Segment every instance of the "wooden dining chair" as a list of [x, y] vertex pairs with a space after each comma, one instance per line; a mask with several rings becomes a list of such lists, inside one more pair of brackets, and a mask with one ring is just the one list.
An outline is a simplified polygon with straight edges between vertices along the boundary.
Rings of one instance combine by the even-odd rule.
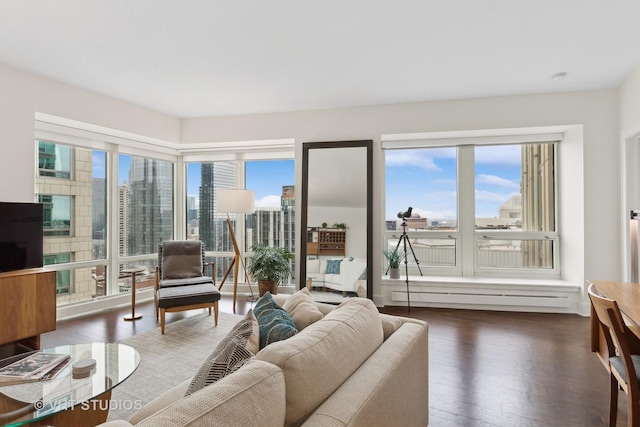
[[604, 331], [604, 338], [608, 352], [608, 362], [610, 377], [610, 406], [609, 423], [610, 427], [615, 427], [617, 418], [618, 389], [620, 388], [628, 395], [628, 426], [640, 427], [640, 393], [638, 375], [640, 368], [640, 355], [631, 353], [632, 332], [625, 327], [625, 323], [616, 301], [606, 298], [599, 294], [592, 283], [587, 291], [597, 317]]

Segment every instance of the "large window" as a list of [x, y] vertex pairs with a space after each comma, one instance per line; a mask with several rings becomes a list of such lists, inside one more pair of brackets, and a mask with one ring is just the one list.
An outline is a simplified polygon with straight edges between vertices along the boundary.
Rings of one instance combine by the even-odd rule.
[[[386, 211], [386, 244], [390, 248], [398, 247], [402, 253], [406, 249], [406, 259], [412, 275], [428, 272], [432, 274], [476, 276], [508, 276], [523, 277], [530, 275], [558, 277], [558, 241], [556, 225], [554, 142], [525, 144], [471, 145], [432, 148], [427, 146], [406, 148], [385, 147]], [[404, 215], [410, 206], [412, 215]]]
[[[162, 241], [174, 238], [174, 164], [168, 161], [139, 157], [55, 142], [36, 140], [39, 168], [37, 180], [38, 199], [44, 206], [44, 263], [57, 271], [57, 304], [66, 304], [131, 290], [127, 285], [128, 276], [119, 274], [121, 269], [133, 265], [147, 267], [146, 274], [139, 279], [140, 287], [152, 284], [158, 244]], [[116, 189], [109, 191], [109, 157], [118, 164]], [[118, 226], [117, 241], [112, 244], [117, 250], [118, 260], [110, 259], [110, 223]], [[116, 206], [117, 215], [109, 215], [109, 206]], [[116, 280], [110, 284], [110, 273]]]
[[38, 193], [37, 200], [43, 204], [44, 222], [44, 264], [57, 270], [56, 286], [59, 304], [84, 300], [99, 295], [96, 268], [91, 261], [107, 258], [105, 238], [107, 230], [106, 213], [107, 209], [106, 186], [106, 152], [78, 147], [48, 141], [36, 140], [39, 168], [36, 182]]
[[[252, 246], [261, 245], [286, 247], [292, 251], [295, 246], [294, 219], [295, 215], [294, 164], [293, 160], [266, 160], [255, 161], [188, 162], [186, 168], [187, 177], [186, 218], [186, 234], [188, 239], [198, 239], [204, 241], [209, 260], [215, 260], [216, 281], [220, 281], [227, 272], [233, 250], [227, 223], [227, 213], [218, 211], [216, 201], [216, 190], [226, 188], [244, 188], [256, 191], [255, 213], [247, 215], [228, 213], [242, 252], [250, 253]], [[227, 280], [233, 280], [233, 271], [231, 271]]]
[[[122, 274], [122, 269], [133, 266], [146, 268], [136, 279], [136, 290], [154, 286], [158, 246], [162, 241], [176, 239], [202, 239], [205, 243], [209, 261], [215, 261], [215, 272], [219, 284], [227, 269], [234, 254], [226, 218], [231, 220], [245, 259], [251, 255], [250, 249], [256, 243], [294, 247], [294, 160], [272, 160], [293, 157], [293, 140], [266, 141], [256, 149], [255, 141], [237, 144], [221, 149], [220, 145], [202, 147], [187, 154], [181, 153], [179, 145], [169, 142], [157, 145], [139, 140], [137, 135], [122, 136], [122, 132], [94, 131], [93, 126], [76, 123], [77, 127], [70, 127], [49, 116], [35, 120], [36, 136], [34, 152], [37, 158], [36, 183], [36, 200], [44, 204], [44, 264], [57, 273], [57, 303], [63, 305], [132, 291], [129, 275]], [[256, 190], [256, 213], [248, 215], [220, 212], [216, 207], [216, 190], [220, 188], [247, 188]], [[176, 219], [186, 220], [185, 228], [176, 228]], [[177, 169], [175, 165], [185, 165], [184, 170]], [[233, 281], [233, 272], [227, 281]]]

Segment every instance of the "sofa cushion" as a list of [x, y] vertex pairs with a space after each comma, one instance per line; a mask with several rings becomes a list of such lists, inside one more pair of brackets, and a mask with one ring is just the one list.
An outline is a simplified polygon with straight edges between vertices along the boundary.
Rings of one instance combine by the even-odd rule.
[[287, 339], [295, 335], [297, 331], [295, 324], [288, 312], [281, 307], [274, 301], [270, 292], [266, 292], [257, 302], [253, 310], [258, 322], [260, 339], [260, 347], [261, 349], [272, 343]]
[[290, 314], [299, 332], [311, 324], [323, 318], [323, 314], [319, 310], [311, 297], [307, 288], [304, 288], [294, 293], [288, 298], [287, 298], [282, 307]]
[[205, 284], [199, 284], [183, 286], [161, 287], [157, 292], [158, 307], [163, 308], [170, 308], [198, 304], [213, 303], [220, 300], [221, 295], [213, 283], [207, 283]]
[[375, 350], [383, 342], [383, 333], [379, 313], [372, 301], [364, 298], [352, 298], [337, 307], [322, 319], [309, 326], [301, 333], [282, 342], [278, 342], [264, 348], [256, 355], [256, 359], [267, 361], [279, 366], [283, 371], [285, 376], [287, 405], [285, 425], [299, 425], [349, 377]]
[[207, 284], [209, 283], [213, 284], [211, 277], [205, 276], [200, 276], [198, 277], [185, 278], [177, 279], [171, 279], [161, 280], [159, 283], [159, 287], [169, 287], [189, 285], [200, 284]]
[[253, 313], [250, 311], [241, 321], [237, 323], [227, 335], [215, 348], [211, 354], [205, 361], [193, 378], [185, 394], [187, 396], [203, 388], [212, 384], [243, 366], [254, 354], [246, 348], [254, 330]]
[[268, 363], [252, 360], [237, 371], [212, 385], [183, 398], [176, 397], [174, 403], [155, 413], [152, 417], [146, 418], [136, 425], [140, 427], [199, 426], [233, 427], [238, 426], [279, 426], [283, 425], [285, 416], [285, 389], [283, 373], [279, 368]]

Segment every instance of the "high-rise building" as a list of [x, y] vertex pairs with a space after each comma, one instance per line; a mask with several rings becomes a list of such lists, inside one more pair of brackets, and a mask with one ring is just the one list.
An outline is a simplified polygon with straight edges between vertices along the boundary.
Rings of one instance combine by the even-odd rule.
[[197, 206], [196, 201], [196, 196], [187, 196], [187, 205], [186, 207], [187, 221], [192, 221], [197, 219], [198, 215], [198, 211], [196, 207]]
[[106, 180], [103, 178], [93, 178], [92, 209], [92, 233], [94, 239], [104, 239], [104, 236], [106, 228], [106, 214], [105, 210], [106, 190]]
[[173, 164], [169, 162], [150, 159], [132, 157], [129, 173], [129, 188], [128, 213], [129, 229], [128, 254], [133, 255], [153, 253], [157, 251], [158, 245], [165, 240], [170, 240], [174, 237], [173, 212]]
[[[198, 238], [204, 242], [206, 251], [234, 251], [226, 221], [227, 214], [223, 212], [217, 212], [217, 200], [216, 191], [221, 188], [236, 188], [236, 162], [212, 162], [201, 164], [201, 178], [199, 192], [198, 225]], [[216, 259], [214, 275], [219, 278], [224, 276], [232, 259], [224, 257]], [[232, 224], [235, 228], [235, 214], [231, 214]], [[233, 280], [233, 272], [228, 280]]]
[[211, 251], [232, 251], [233, 249], [226, 223], [226, 213], [218, 213], [216, 207], [216, 190], [223, 188], [236, 188], [236, 162], [201, 163], [201, 179], [199, 193], [199, 238], [204, 242], [206, 250]]
[[287, 185], [282, 187], [281, 206], [283, 214], [282, 229], [283, 227], [283, 246], [293, 252], [295, 249], [295, 185]]
[[128, 255], [128, 247], [129, 237], [128, 232], [129, 216], [128, 212], [129, 202], [128, 184], [125, 182], [118, 187], [118, 223], [119, 255], [124, 256]]

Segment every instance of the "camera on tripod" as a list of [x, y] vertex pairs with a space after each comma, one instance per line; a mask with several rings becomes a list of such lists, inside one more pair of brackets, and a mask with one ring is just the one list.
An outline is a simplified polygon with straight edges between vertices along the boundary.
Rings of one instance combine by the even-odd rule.
[[412, 214], [412, 207], [408, 207], [407, 211], [405, 212], [398, 212], [397, 216], [399, 217], [397, 218], [403, 219], [410, 218]]

